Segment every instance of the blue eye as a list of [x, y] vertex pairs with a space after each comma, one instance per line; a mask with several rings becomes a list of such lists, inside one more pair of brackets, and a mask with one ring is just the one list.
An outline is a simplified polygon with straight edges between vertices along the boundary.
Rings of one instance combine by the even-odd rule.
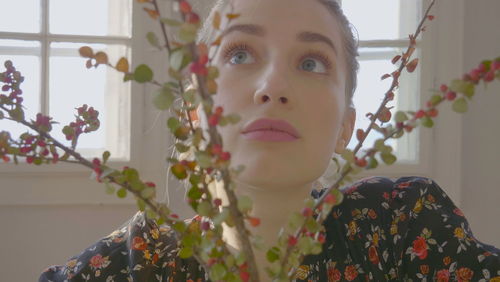
[[245, 50], [241, 50], [236, 52], [231, 56], [230, 61], [233, 64], [244, 64], [246, 59], [250, 56], [249, 55], [248, 52], [244, 51]]
[[[307, 59], [303, 61], [302, 60], [301, 66], [303, 70], [320, 73], [326, 73], [327, 69], [327, 65], [326, 67], [325, 64], [316, 59]], [[313, 71], [316, 69], [318, 71]]]

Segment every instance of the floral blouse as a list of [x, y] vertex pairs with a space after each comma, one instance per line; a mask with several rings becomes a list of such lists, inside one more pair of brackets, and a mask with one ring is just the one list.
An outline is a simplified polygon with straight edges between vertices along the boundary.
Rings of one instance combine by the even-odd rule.
[[[500, 281], [500, 250], [477, 240], [473, 235], [463, 214], [432, 179], [421, 177], [404, 177], [394, 180], [384, 177], [369, 177], [343, 188], [344, 200], [339, 206], [334, 207], [325, 221], [326, 239], [321, 254], [306, 256], [293, 281]], [[178, 242], [172, 230], [166, 225], [157, 226], [154, 220], [146, 218], [144, 212], [139, 212], [121, 227], [72, 258], [63, 265], [52, 266], [44, 270], [38, 281], [209, 281], [208, 276], [193, 257], [182, 259], [177, 256]], [[312, 197], [318, 198], [325, 190], [311, 192]], [[197, 216], [190, 220], [200, 220]]]

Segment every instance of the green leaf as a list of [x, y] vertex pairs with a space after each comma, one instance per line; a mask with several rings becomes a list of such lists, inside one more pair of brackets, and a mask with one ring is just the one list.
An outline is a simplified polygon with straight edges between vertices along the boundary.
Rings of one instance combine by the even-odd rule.
[[176, 143], [175, 146], [178, 152], [183, 153], [188, 151], [190, 147], [185, 145], [181, 143]]
[[140, 64], [142, 65], [137, 66], [134, 72], [134, 79], [136, 82], [143, 83], [151, 81], [153, 78], [153, 72], [150, 68], [150, 67], [144, 64]]
[[197, 27], [196, 25], [188, 23], [183, 23], [180, 28], [179, 33], [179, 38], [186, 43], [190, 43], [194, 41], [196, 39]]
[[195, 103], [196, 98], [197, 94], [197, 91], [195, 89], [191, 89], [186, 91], [182, 94], [183, 99], [192, 104]]
[[175, 230], [181, 233], [185, 232], [186, 228], [186, 224], [182, 221], [179, 221], [175, 223], [172, 226], [174, 229]]
[[452, 81], [449, 88], [453, 91], [456, 92], [462, 93], [469, 98], [471, 98], [474, 94], [475, 87], [473, 83], [465, 81], [458, 79], [456, 79]]
[[186, 247], [182, 248], [179, 252], [179, 257], [185, 259], [191, 257], [193, 255], [193, 251], [192, 248], [189, 248]]
[[321, 225], [313, 218], [310, 217], [306, 219], [306, 223], [305, 225], [307, 229], [311, 232], [316, 232], [320, 230]]
[[123, 81], [126, 82], [134, 79], [134, 74], [132, 73], [126, 73], [125, 75], [124, 73]]
[[159, 43], [159, 42], [158, 38], [154, 32], [148, 32], [146, 35], [146, 37], [148, 41], [152, 46], [157, 48], [161, 50], [162, 48]]
[[110, 156], [110, 152], [109, 151], [105, 151], [105, 153], [104, 151], [102, 156], [103, 160], [103, 164], [105, 164], [108, 160]]
[[196, 174], [191, 174], [189, 179], [190, 185], [191, 183], [194, 187], [195, 186], [199, 183], [201, 182], [201, 176]]
[[192, 186], [188, 192], [188, 197], [191, 199], [196, 200], [200, 199], [203, 194], [197, 186]]
[[211, 67], [208, 67], [208, 72], [207, 79], [210, 80], [216, 79], [219, 75], [219, 72], [217, 68], [213, 66], [209, 66]]
[[245, 195], [238, 197], [237, 205], [239, 210], [243, 213], [244, 213], [248, 212], [252, 210], [252, 201], [250, 197]]
[[178, 49], [180, 50], [177, 50], [172, 53], [171, 54], [169, 59], [170, 65], [170, 66], [174, 71], [178, 71], [182, 68], [181, 67], [183, 60], [184, 54], [184, 50], [182, 49]]
[[120, 188], [117, 192], [117, 196], [120, 198], [125, 198], [127, 194], [127, 190], [124, 188]]
[[141, 191], [141, 196], [144, 198], [148, 199], [154, 196], [155, 194], [155, 189], [153, 187], [149, 187], [144, 189]]
[[115, 187], [111, 184], [109, 182], [105, 182], [106, 192], [106, 194], [110, 195], [114, 194], [115, 190]]
[[217, 264], [212, 265], [210, 269], [210, 278], [212, 281], [216, 281], [223, 280], [227, 273], [225, 266], [219, 263], [215, 263]]
[[430, 101], [432, 105], [436, 105], [442, 101], [443, 99], [441, 95], [433, 95], [430, 100]]
[[201, 168], [209, 168], [212, 164], [212, 159], [210, 155], [208, 153], [199, 151], [197, 152], [195, 152], [195, 158]]
[[146, 205], [144, 201], [142, 199], [138, 198], [137, 197], [137, 201], [136, 201], [138, 208], [140, 211], [144, 211], [146, 207]]
[[279, 248], [277, 247], [273, 247], [267, 251], [266, 256], [268, 261], [272, 263], [280, 258], [279, 252]]
[[181, 125], [180, 121], [176, 118], [174, 117], [170, 117], [167, 121], [167, 125], [170, 130], [172, 133], [176, 131]]
[[304, 218], [301, 214], [297, 212], [293, 212], [290, 216], [289, 221], [289, 227], [292, 229], [296, 229], [300, 227], [304, 221]]
[[424, 127], [428, 127], [429, 128], [433, 127], [434, 123], [432, 119], [433, 118], [431, 118], [427, 116], [426, 116], [421, 119], [421, 123]]
[[381, 159], [383, 160], [385, 164], [390, 165], [394, 163], [397, 159], [393, 154], [389, 153], [381, 153]]
[[224, 127], [222, 126], [226, 126], [228, 124], [228, 120], [224, 117], [223, 116], [219, 118], [219, 120], [218, 125]]
[[225, 117], [230, 124], [234, 124], [238, 123], [241, 119], [241, 116], [237, 114], [232, 113], [234, 114], [229, 114], [225, 116]]
[[170, 26], [175, 27], [179, 26], [183, 23], [181, 22], [173, 19], [165, 18], [161, 18], [160, 20], [161, 22]]
[[399, 111], [397, 111], [395, 115], [395, 121], [398, 122], [403, 122], [409, 119], [408, 118], [408, 117], [405, 112]]
[[453, 104], [452, 103], [452, 108], [455, 112], [460, 113], [464, 113], [466, 112], [468, 108], [468, 104], [466, 100], [464, 98], [460, 98], [456, 100], [455, 100]]
[[158, 91], [153, 99], [153, 103], [157, 109], [161, 110], [165, 110], [169, 109], [173, 102], [174, 102], [175, 98], [173, 94], [170, 89], [164, 87], [159, 91]]
[[229, 215], [229, 210], [226, 208], [224, 208], [223, 211], [216, 215], [213, 220], [214, 225], [217, 226], [219, 225], [227, 219]]
[[377, 167], [378, 166], [378, 162], [375, 157], [370, 157], [369, 159], [367, 168], [369, 169], [373, 169]]
[[197, 213], [201, 216], [209, 216], [211, 213], [211, 206], [208, 202], [204, 201], [200, 203], [199, 204], [197, 208]]
[[342, 153], [341, 155], [343, 159], [344, 159], [349, 162], [354, 162], [354, 155], [353, 151], [349, 150], [350, 149], [345, 149]]

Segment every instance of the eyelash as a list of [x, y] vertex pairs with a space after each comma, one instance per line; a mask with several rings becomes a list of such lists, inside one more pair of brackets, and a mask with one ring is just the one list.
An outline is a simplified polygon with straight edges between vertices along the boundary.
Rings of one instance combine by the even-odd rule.
[[[248, 45], [244, 43], [232, 43], [225, 47], [223, 51], [223, 55], [224, 61], [225, 61], [229, 60], [235, 51], [247, 51], [253, 54], [253, 53]], [[321, 52], [316, 51], [312, 50], [309, 50], [300, 59], [300, 61], [308, 57], [312, 57], [316, 59], [319, 59], [325, 66], [326, 70], [331, 70], [332, 66], [331, 59], [330, 61], [329, 57]]]

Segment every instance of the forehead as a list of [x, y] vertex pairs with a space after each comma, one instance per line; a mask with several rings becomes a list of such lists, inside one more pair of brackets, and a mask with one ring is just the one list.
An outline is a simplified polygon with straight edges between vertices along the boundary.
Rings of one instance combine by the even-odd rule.
[[230, 11], [232, 6], [232, 13], [241, 14], [239, 18], [233, 19], [229, 25], [243, 23], [248, 23], [261, 25], [267, 32], [266, 33], [269, 37], [283, 39], [287, 37], [295, 38], [298, 33], [306, 31], [321, 34], [331, 39], [337, 50], [341, 50], [341, 32], [337, 21], [325, 5], [316, 0], [232, 0], [230, 5], [222, 12], [226, 13]]

